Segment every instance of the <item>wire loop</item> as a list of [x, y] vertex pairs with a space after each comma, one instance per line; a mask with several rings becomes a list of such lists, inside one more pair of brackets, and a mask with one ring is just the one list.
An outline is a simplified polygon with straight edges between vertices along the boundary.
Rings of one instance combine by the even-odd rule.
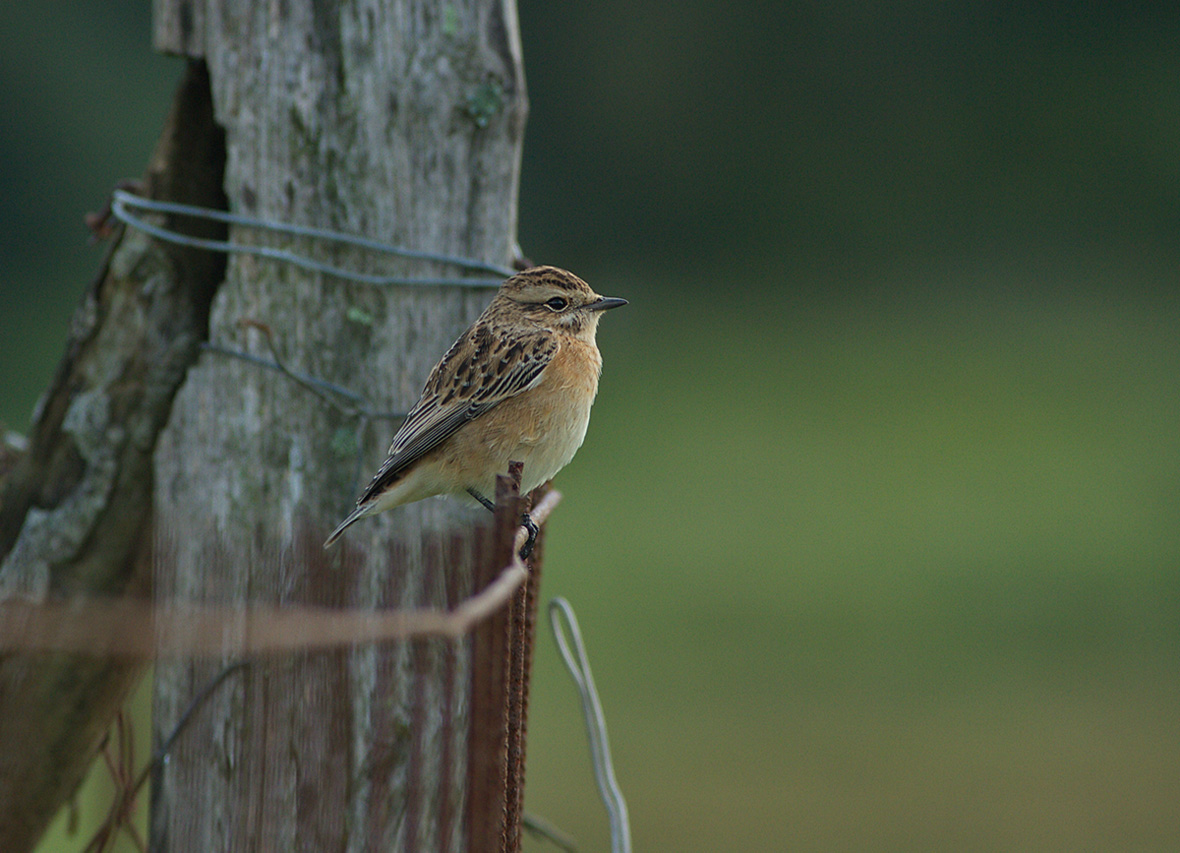
[[[166, 242], [228, 254], [235, 253], [253, 255], [287, 263], [342, 279], [377, 286], [429, 286], [446, 285], [476, 288], [497, 288], [502, 280], [515, 274], [514, 269], [473, 259], [399, 247], [367, 238], [331, 230], [291, 224], [235, 214], [215, 209], [143, 198], [125, 190], [115, 188], [111, 205], [111, 213], [125, 224]], [[291, 251], [264, 246], [254, 246], [222, 240], [192, 237], [150, 223], [132, 213], [130, 209], [182, 215], [283, 234], [339, 243], [404, 258], [453, 265], [463, 269], [491, 274], [498, 278], [442, 277], [398, 277], [360, 273], [318, 261]]]
[[[596, 782], [610, 821], [612, 853], [632, 853], [629, 820], [625, 800], [615, 777], [606, 730], [605, 717], [593, 679], [578, 623], [572, 607], [566, 599], [559, 597], [552, 600], [549, 605], [550, 622], [561, 657], [580, 694]], [[573, 645], [572, 651], [565, 635], [563, 620], [568, 626]]]

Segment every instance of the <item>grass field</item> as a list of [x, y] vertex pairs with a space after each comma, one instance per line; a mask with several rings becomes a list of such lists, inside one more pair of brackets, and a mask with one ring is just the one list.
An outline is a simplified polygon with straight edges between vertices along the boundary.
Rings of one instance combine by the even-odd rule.
[[[802, 304], [727, 290], [712, 298], [693, 292], [674, 304], [641, 283], [617, 279], [599, 289], [632, 298], [632, 306], [607, 318], [600, 338], [607, 366], [587, 445], [557, 483], [567, 496], [551, 522], [543, 596], [567, 596], [579, 612], [608, 719], [619, 780], [629, 800], [637, 851], [873, 850], [1180, 850], [1180, 398], [1180, 308], [1165, 296], [1116, 296], [1114, 286], [1045, 297], [1045, 289], [993, 286], [970, 293], [877, 296]], [[596, 798], [574, 692], [544, 631], [535, 674], [529, 749], [528, 807], [578, 838], [584, 851], [608, 850], [607, 822]], [[554, 849], [530, 839], [526, 851]]]
[[[1180, 340], [1176, 300], [1111, 296], [1111, 290], [1038, 298], [991, 287], [982, 295], [877, 298], [806, 308], [726, 294], [714, 304], [695, 296], [676, 306], [635, 304], [626, 328], [604, 323], [606, 374], [588, 445], [560, 482], [568, 497], [554, 520], [544, 593], [566, 595], [580, 609], [640, 850], [1155, 850], [1180, 848]], [[538, 667], [530, 748], [529, 807], [576, 835], [587, 850], [608, 849], [604, 815], [597, 805], [573, 692], [547, 640]]]

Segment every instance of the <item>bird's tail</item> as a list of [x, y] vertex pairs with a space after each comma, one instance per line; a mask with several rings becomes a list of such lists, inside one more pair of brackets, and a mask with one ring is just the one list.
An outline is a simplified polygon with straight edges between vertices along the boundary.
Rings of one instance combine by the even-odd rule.
[[359, 506], [350, 513], [344, 520], [331, 534], [324, 543], [324, 550], [329, 549], [349, 526], [361, 518], [369, 514], [371, 507], [367, 506]]

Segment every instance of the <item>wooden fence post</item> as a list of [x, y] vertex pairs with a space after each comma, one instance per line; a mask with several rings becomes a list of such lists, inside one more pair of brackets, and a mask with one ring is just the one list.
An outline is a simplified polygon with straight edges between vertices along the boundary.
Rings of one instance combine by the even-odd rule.
[[[226, 130], [226, 192], [230, 211], [282, 222], [333, 228], [408, 247], [508, 265], [515, 241], [516, 196], [526, 104], [515, 5], [497, 0], [284, 3], [156, 0], [156, 46], [204, 61], [209, 67], [215, 120]], [[464, 836], [448, 825], [465, 797], [469, 653], [438, 640], [260, 660], [216, 693], [180, 739], [152, 795], [152, 849], [465, 850]], [[359, 423], [273, 371], [209, 353], [190, 373], [156, 453], [157, 601], [369, 607], [444, 607], [473, 590], [480, 512], [459, 501], [426, 501], [353, 526], [338, 551], [324, 557], [318, 545], [355, 498], [358, 452], [348, 441], [359, 434], [365, 471], [379, 463], [396, 424]], [[489, 300], [492, 291], [453, 286], [375, 288], [235, 254], [213, 305], [208, 339], [271, 358], [267, 339], [242, 321], [264, 324], [287, 366], [361, 391], [376, 411], [404, 411], [415, 399], [432, 364]], [[157, 666], [156, 730], [159, 741], [201, 685], [233, 657], [234, 631], [227, 629], [225, 661]], [[280, 245], [357, 271], [405, 276], [454, 276], [454, 267], [417, 260], [376, 261], [362, 250], [291, 238]], [[247, 244], [264, 238], [235, 224], [228, 239]]]

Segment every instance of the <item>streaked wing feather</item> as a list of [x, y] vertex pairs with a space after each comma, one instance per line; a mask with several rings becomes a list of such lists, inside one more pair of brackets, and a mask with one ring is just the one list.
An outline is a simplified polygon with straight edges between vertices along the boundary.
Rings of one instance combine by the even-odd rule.
[[[479, 357], [482, 348], [492, 345], [486, 329], [477, 326], [469, 330], [447, 353], [428, 378], [421, 398], [409, 414], [392, 442], [388, 458], [358, 500], [360, 506], [382, 492], [414, 463], [436, 448], [465, 424], [504, 401], [535, 386], [558, 349], [556, 341], [550, 333], [540, 332], [525, 339], [493, 346], [489, 363], [498, 364], [502, 359], [506, 365], [502, 371], [484, 370], [464, 389], [458, 377], [461, 370], [471, 374], [470, 361]], [[468, 358], [460, 357], [465, 351], [469, 352]]]

